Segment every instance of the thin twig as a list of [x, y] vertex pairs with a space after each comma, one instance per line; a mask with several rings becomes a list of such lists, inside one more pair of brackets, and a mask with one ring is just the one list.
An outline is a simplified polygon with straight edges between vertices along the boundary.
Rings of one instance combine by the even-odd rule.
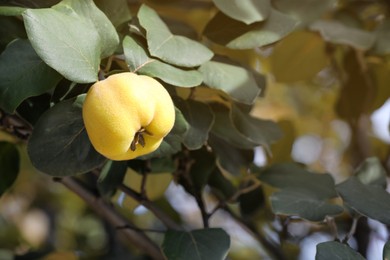
[[349, 239], [355, 234], [358, 221], [359, 217], [354, 217], [352, 220], [352, 222], [351, 227], [349, 231], [345, 237], [342, 241], [342, 243], [348, 243]]
[[337, 227], [335, 221], [333, 217], [327, 216], [325, 219], [325, 220], [329, 227], [331, 232], [334, 237], [335, 242], [336, 241], [340, 241], [338, 237], [338, 232]]
[[124, 226], [133, 228], [121, 229], [121, 231], [131, 243], [154, 259], [165, 259], [161, 252], [158, 246], [151, 240], [142, 232], [136, 231], [136, 227], [129, 221], [115, 211], [113, 207], [106, 203], [105, 201], [94, 195], [85, 188], [83, 186], [79, 181], [72, 177], [66, 177], [62, 178], [55, 178], [54, 180], [62, 184], [81, 198], [98, 214], [102, 217], [109, 223], [115, 227], [122, 227]]

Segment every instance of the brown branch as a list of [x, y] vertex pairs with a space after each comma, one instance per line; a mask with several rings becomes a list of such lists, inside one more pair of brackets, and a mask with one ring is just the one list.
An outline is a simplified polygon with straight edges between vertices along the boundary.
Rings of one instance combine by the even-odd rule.
[[82, 199], [98, 214], [108, 222], [115, 227], [130, 227], [132, 228], [120, 229], [120, 230], [131, 243], [154, 259], [165, 259], [162, 253], [157, 245], [151, 240], [142, 232], [137, 231], [137, 228], [130, 221], [126, 219], [115, 211], [112, 206], [108, 204], [103, 200], [93, 194], [83, 187], [83, 185], [73, 177], [66, 177], [62, 178], [55, 178], [54, 180], [61, 183], [65, 186], [70, 190], [76, 194]]
[[127, 195], [134, 199], [142, 205], [153, 213], [168, 229], [177, 230], [182, 230], [182, 227], [174, 221], [163, 211], [146, 198], [146, 197], [123, 184], [119, 185], [119, 189], [125, 193]]

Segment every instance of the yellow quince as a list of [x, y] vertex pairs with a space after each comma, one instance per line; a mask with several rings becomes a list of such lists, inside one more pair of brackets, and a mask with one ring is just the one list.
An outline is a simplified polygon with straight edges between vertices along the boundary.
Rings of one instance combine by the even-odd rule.
[[92, 85], [87, 94], [84, 102], [82, 111], [85, 127], [90, 140], [93, 146], [99, 153], [112, 160], [129, 160], [155, 151], [160, 145], [163, 139], [172, 130], [175, 120], [175, 109], [171, 97], [163, 86], [156, 80], [148, 76], [135, 74], [130, 72], [125, 72], [112, 75], [101, 81], [99, 81]]

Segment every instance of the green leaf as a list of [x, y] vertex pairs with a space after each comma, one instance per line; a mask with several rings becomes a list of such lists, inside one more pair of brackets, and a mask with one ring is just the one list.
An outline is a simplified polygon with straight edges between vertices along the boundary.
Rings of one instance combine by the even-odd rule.
[[38, 57], [28, 40], [15, 40], [7, 46], [6, 50], [0, 55], [0, 107], [11, 114], [19, 105], [22, 101], [29, 97], [39, 95], [44, 93], [55, 86], [60, 81], [61, 77], [57, 72], [48, 66]]
[[[101, 58], [107, 57], [114, 53], [119, 43], [119, 38], [115, 28], [105, 14], [94, 4], [93, 0], [85, 0], [81, 1], [77, 0], [63, 0], [57, 5], [53, 6], [53, 8], [63, 12], [68, 13], [70, 9], [76, 12], [78, 16], [86, 19], [92, 25], [99, 36], [99, 43], [100, 51], [99, 53]], [[112, 3], [112, 1], [109, 2]]]
[[337, 260], [364, 260], [365, 258], [358, 253], [347, 245], [334, 241], [328, 241], [330, 242], [325, 242], [317, 244], [317, 250], [315, 258], [317, 260], [330, 260], [328, 259]]
[[329, 61], [326, 51], [326, 44], [321, 37], [321, 36], [314, 32], [302, 31], [298, 31], [289, 35], [278, 43], [273, 50], [271, 57], [271, 69], [273, 74], [278, 82], [291, 83], [298, 81], [309, 80], [313, 79], [318, 73], [328, 65]]
[[387, 241], [385, 245], [384, 244], [383, 253], [383, 260], [390, 260], [390, 241]]
[[241, 111], [237, 106], [233, 105], [231, 111], [231, 115], [233, 123], [237, 130], [245, 136], [250, 140], [259, 145], [263, 145], [267, 148], [269, 148], [269, 145], [274, 142], [281, 138], [282, 134], [280, 129], [277, 124], [272, 121], [268, 120], [264, 120], [259, 118], [253, 117]]
[[386, 171], [377, 157], [371, 157], [369, 158], [368, 158], [360, 165], [356, 171], [356, 176], [359, 180], [361, 182], [364, 184], [369, 185], [377, 185], [383, 187], [381, 188], [386, 188], [387, 182], [387, 175]]
[[224, 230], [217, 228], [211, 228], [207, 229], [202, 229], [189, 232], [169, 230], [166, 234], [162, 245], [162, 249], [167, 259], [174, 260], [184, 259], [189, 260], [224, 259], [227, 255], [230, 245], [230, 239], [228, 234]]
[[379, 25], [375, 32], [376, 36], [376, 39], [373, 50], [376, 54], [384, 55], [385, 54], [389, 54], [390, 52], [390, 20], [388, 19], [384, 21], [383, 21], [380, 26]]
[[371, 32], [365, 31], [357, 28], [349, 27], [338, 21], [332, 20], [333, 21], [320, 20], [311, 24], [310, 29], [319, 32], [324, 39], [326, 41], [337, 44], [345, 44], [353, 47], [357, 49], [366, 50], [370, 49], [373, 45], [375, 41], [375, 34]]
[[11, 6], [0, 6], [0, 15], [7, 16], [18, 16], [22, 14], [22, 13], [27, 9], [23, 7]]
[[214, 42], [228, 47], [234, 49], [249, 49], [264, 46], [275, 42], [281, 39], [288, 34], [293, 31], [297, 23], [297, 21], [288, 16], [283, 14], [276, 10], [271, 9], [268, 19], [262, 22], [257, 22], [249, 25], [230, 18], [219, 11], [207, 25], [204, 31], [205, 36]]
[[271, 5], [269, 0], [261, 0], [263, 1], [253, 0], [246, 1], [238, 0], [213, 0], [214, 3], [218, 8], [220, 10], [228, 16], [236, 20], [249, 24], [265, 20], [268, 16], [270, 11]]
[[69, 80], [81, 83], [88, 83], [97, 81], [97, 76], [100, 62], [100, 58], [108, 56], [115, 50], [119, 40], [114, 28], [105, 15], [93, 4], [92, 0], [80, 1], [70, 0], [66, 0], [51, 8], [41, 9], [29, 9], [24, 12], [23, 16], [28, 37], [37, 54], [50, 66], [56, 70]]
[[220, 138], [214, 135], [211, 135], [208, 143], [217, 156], [218, 162], [221, 167], [225, 170], [231, 174], [235, 176], [239, 176], [245, 168], [246, 170], [252, 162], [254, 158], [254, 154], [252, 150], [245, 150], [236, 148], [232, 146], [227, 142]]
[[3, 141], [0, 141], [0, 181], [0, 196], [14, 183], [18, 175], [20, 167], [20, 156], [18, 151], [15, 145], [11, 143]]
[[208, 184], [211, 188], [213, 192], [214, 196], [215, 195], [222, 200], [226, 201], [231, 200], [233, 196], [237, 193], [237, 188], [222, 174], [221, 170], [217, 167], [210, 175], [209, 177]]
[[249, 71], [242, 67], [232, 65], [224, 63], [214, 61], [210, 61], [201, 65], [199, 71], [203, 74], [204, 82], [209, 87], [216, 89], [221, 90], [231, 96], [231, 98], [239, 102], [247, 104], [252, 104], [260, 93], [261, 90], [257, 84], [253, 74]]
[[75, 13], [66, 14], [53, 9], [28, 9], [23, 15], [24, 20], [28, 37], [38, 55], [50, 66], [56, 70], [66, 78], [79, 83], [85, 83], [94, 82], [98, 79], [97, 75], [100, 60], [99, 53], [100, 48], [99, 43], [99, 37], [93, 26]]
[[199, 102], [192, 100], [187, 100], [177, 99], [174, 104], [180, 109], [182, 113], [189, 125], [189, 128], [184, 137], [183, 143], [188, 149], [193, 150], [198, 149], [201, 147], [207, 142], [209, 133], [210, 130], [214, 121], [214, 115], [208, 105], [204, 103]]
[[108, 1], [104, 0], [96, 0], [94, 1], [98, 8], [103, 11], [113, 24], [116, 27], [130, 21], [132, 17], [129, 9], [126, 0], [112, 0]]
[[[258, 212], [259, 210], [265, 206], [265, 198], [263, 190], [261, 186], [260, 186], [251, 191], [241, 194], [238, 199], [239, 203], [240, 213], [244, 218], [254, 216], [254, 214]], [[251, 182], [247, 187], [251, 186], [249, 185], [255, 185]]]
[[390, 194], [385, 191], [382, 187], [374, 185], [365, 185], [359, 181], [356, 177], [350, 177], [345, 181], [337, 185], [336, 189], [342, 198], [344, 203], [361, 214], [373, 219], [377, 220], [387, 225], [390, 225]]
[[[189, 172], [190, 183], [188, 192], [193, 194], [197, 192], [201, 193], [203, 188], [207, 184], [210, 174], [215, 170], [216, 164], [216, 159], [213, 153], [209, 151], [204, 147], [200, 148], [202, 149], [191, 151], [190, 157], [193, 162], [191, 165]], [[189, 180], [184, 180], [187, 181]]]
[[321, 18], [323, 14], [334, 9], [337, 5], [337, 0], [323, 0], [319, 1], [307, 0], [297, 0], [293, 1], [289, 0], [274, 0], [273, 3], [276, 8], [280, 11], [291, 16], [300, 21], [300, 25], [304, 25], [308, 23], [312, 22]]
[[333, 178], [328, 174], [322, 174], [310, 172], [302, 168], [294, 163], [279, 163], [281, 164], [276, 164], [261, 171], [258, 177], [260, 180], [268, 184], [277, 188], [284, 189], [289, 189], [306, 190], [312, 193], [316, 198], [321, 199], [328, 199], [332, 198], [337, 197], [337, 195]]
[[181, 149], [181, 144], [183, 140], [185, 134], [188, 129], [188, 124], [184, 117], [179, 109], [175, 107], [175, 123], [172, 130], [170, 132], [166, 137], [164, 137], [163, 141], [160, 146], [157, 150], [149, 154], [139, 157], [141, 159], [148, 159], [156, 157], [162, 157], [173, 154], [178, 153]]
[[231, 145], [237, 148], [244, 149], [252, 149], [258, 145], [242, 134], [234, 125], [232, 121], [231, 114], [231, 110], [223, 105], [217, 104], [212, 104], [211, 107], [215, 116], [215, 120], [211, 132], [218, 137], [224, 140]]
[[103, 164], [107, 160], [95, 150], [90, 142], [84, 127], [81, 110], [80, 108], [73, 105], [73, 100], [68, 100], [57, 104], [49, 110], [43, 114], [36, 124], [29, 140], [27, 148], [30, 159], [33, 165], [39, 170], [47, 174], [54, 176], [67, 176], [85, 173]]
[[115, 194], [116, 191], [118, 187], [118, 185], [122, 183], [127, 169], [127, 165], [125, 161], [107, 161], [107, 162], [103, 168], [102, 172], [100, 174], [99, 179], [97, 185], [99, 192], [102, 196], [108, 199]]
[[210, 60], [213, 54], [208, 48], [198, 42], [182, 36], [173, 35], [167, 26], [153, 9], [145, 5], [142, 5], [138, 13], [138, 17], [140, 24], [146, 31], [146, 35], [149, 51], [152, 56], [157, 57], [166, 62], [176, 65], [186, 67], [193, 67], [198, 66], [207, 61]]
[[0, 53], [3, 52], [10, 43], [12, 41], [16, 39], [22, 39], [27, 38], [25, 30], [23, 21], [22, 20], [17, 18], [18, 17], [6, 16], [1, 16], [0, 14], [0, 25], [1, 23], [0, 30]]
[[276, 214], [287, 215], [299, 216], [301, 218], [311, 221], [317, 222], [322, 221], [328, 216], [332, 216], [341, 214], [344, 210], [342, 206], [331, 204], [326, 201], [316, 198], [315, 193], [310, 190], [293, 188], [291, 189], [287, 188], [280, 191], [274, 193], [270, 196], [271, 202], [272, 211]]
[[159, 78], [163, 81], [167, 83], [175, 86], [184, 87], [190, 87], [197, 86], [201, 84], [203, 79], [202, 74], [195, 70], [183, 70], [150, 57], [140, 42], [130, 36], [126, 36], [123, 41], [123, 47], [126, 61], [129, 67], [130, 71], [135, 72], [153, 77]]

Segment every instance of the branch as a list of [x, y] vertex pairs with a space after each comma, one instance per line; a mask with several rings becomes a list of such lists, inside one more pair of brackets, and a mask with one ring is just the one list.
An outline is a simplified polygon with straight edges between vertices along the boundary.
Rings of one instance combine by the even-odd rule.
[[80, 182], [74, 178], [70, 177], [66, 177], [62, 178], [55, 178], [54, 180], [61, 183], [65, 186], [70, 190], [76, 194], [88, 204], [92, 209], [109, 223], [115, 227], [130, 227], [132, 228], [120, 229], [120, 230], [131, 243], [154, 259], [165, 259], [158, 246], [143, 233], [138, 231], [136, 227], [130, 221], [126, 219], [115, 211], [110, 205], [84, 188]]
[[142, 205], [153, 213], [157, 218], [161, 220], [164, 225], [168, 228], [174, 230], [182, 230], [182, 227], [174, 221], [173, 221], [171, 217], [166, 214], [166, 213], [156, 206], [149, 200], [146, 197], [123, 184], [119, 185], [119, 189], [129, 196], [137, 201]]

